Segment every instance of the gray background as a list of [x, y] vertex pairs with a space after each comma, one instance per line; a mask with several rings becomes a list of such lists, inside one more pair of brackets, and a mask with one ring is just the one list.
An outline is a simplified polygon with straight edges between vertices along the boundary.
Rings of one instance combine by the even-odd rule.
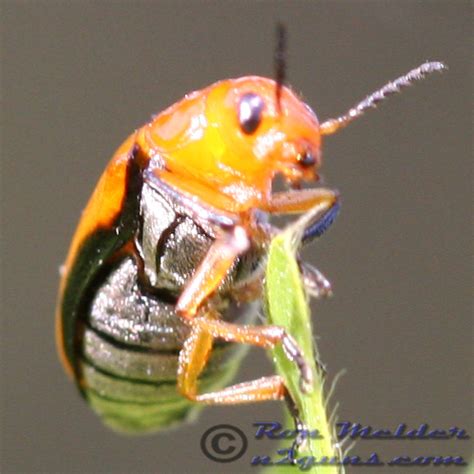
[[[169, 433], [142, 438], [123, 438], [107, 430], [81, 400], [61, 369], [55, 353], [53, 323], [59, 270], [80, 213], [98, 177], [116, 147], [137, 126], [190, 91], [222, 78], [251, 74], [271, 75], [275, 22], [282, 18], [289, 28], [289, 80], [323, 119], [340, 113], [380, 85], [430, 58], [448, 62], [450, 73], [429, 80], [389, 102], [340, 133], [324, 140], [324, 182], [342, 191], [343, 211], [330, 233], [304, 253], [332, 280], [336, 297], [313, 306], [321, 356], [328, 367], [330, 380], [345, 367], [347, 373], [337, 384], [334, 399], [340, 403], [338, 418], [393, 430], [402, 421], [415, 428], [424, 421], [434, 428], [463, 427], [471, 431], [472, 357], [470, 299], [471, 277], [469, 254], [471, 178], [470, 78], [470, 3], [461, 1], [255, 2], [180, 1], [174, 2], [40, 2], [2, 1], [2, 194], [3, 216], [2, 321], [2, 473], [95, 473], [256, 472], [248, 465], [251, 454], [275, 454], [276, 444], [254, 441], [252, 422], [281, 419], [279, 404], [206, 409], [197, 423]], [[218, 422], [238, 425], [249, 437], [249, 451], [241, 461], [226, 465], [212, 463], [201, 454], [198, 441], [204, 430]], [[470, 441], [364, 441], [358, 442], [352, 452], [361, 456], [376, 451], [385, 461], [395, 455], [470, 455]], [[262, 350], [252, 350], [238, 377], [248, 379], [273, 371]], [[385, 468], [375, 472], [406, 472], [399, 468]], [[352, 469], [348, 472], [366, 472], [368, 468]]]

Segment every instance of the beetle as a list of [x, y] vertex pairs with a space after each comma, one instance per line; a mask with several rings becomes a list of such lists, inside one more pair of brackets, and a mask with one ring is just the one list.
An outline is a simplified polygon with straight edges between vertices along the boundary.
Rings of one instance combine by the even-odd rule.
[[[305, 230], [303, 242], [308, 242], [322, 234], [338, 214], [339, 198], [337, 191], [321, 187], [300, 190], [301, 182], [316, 182], [321, 161], [321, 138], [341, 129], [385, 98], [429, 74], [446, 68], [441, 62], [427, 62], [377, 90], [343, 115], [320, 123], [314, 111], [283, 82], [281, 73], [276, 80], [255, 76], [223, 80], [188, 95], [133, 132], [120, 146], [103, 173], [81, 217], [62, 271], [56, 318], [57, 345], [63, 365], [93, 409], [115, 430], [139, 433], [161, 429], [189, 417], [197, 405], [232, 404], [284, 399], [287, 394], [282, 378], [275, 375], [226, 387], [241, 357], [238, 343], [268, 348], [280, 343], [301, 373], [302, 390], [310, 384], [312, 375], [294, 338], [281, 327], [251, 324], [262, 289], [262, 269], [268, 244], [277, 230], [268, 222], [269, 215], [302, 213], [317, 206], [319, 211]], [[316, 269], [301, 262], [302, 275], [310, 291], [318, 297], [330, 293], [330, 282]], [[275, 176], [282, 176], [290, 189], [282, 192], [271, 192]]]

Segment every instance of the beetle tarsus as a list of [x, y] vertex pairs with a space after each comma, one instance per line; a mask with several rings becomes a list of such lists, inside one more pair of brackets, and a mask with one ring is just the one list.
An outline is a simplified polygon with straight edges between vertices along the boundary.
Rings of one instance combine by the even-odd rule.
[[282, 346], [288, 359], [294, 362], [297, 366], [300, 372], [300, 386], [301, 390], [305, 393], [310, 393], [312, 389], [313, 375], [311, 369], [304, 356], [295, 339], [290, 335], [285, 332], [285, 334], [282, 338]]
[[286, 404], [294, 423], [297, 435], [290, 448], [288, 454], [290, 460], [293, 464], [297, 464], [297, 455], [300, 450], [304, 450], [306, 447], [309, 430], [307, 426], [302, 422], [298, 408], [289, 391], [286, 391], [285, 396], [285, 400]]
[[302, 277], [303, 283], [308, 294], [317, 299], [319, 299], [332, 296], [333, 293], [331, 284], [327, 278], [315, 267], [305, 262], [298, 261], [300, 272]]

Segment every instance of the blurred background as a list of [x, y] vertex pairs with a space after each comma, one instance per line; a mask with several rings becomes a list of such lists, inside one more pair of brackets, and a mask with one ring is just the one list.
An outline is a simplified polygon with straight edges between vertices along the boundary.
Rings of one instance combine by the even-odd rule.
[[[3, 473], [158, 473], [257, 472], [249, 463], [253, 455], [275, 455], [277, 443], [254, 440], [256, 421], [282, 421], [279, 403], [205, 409], [196, 423], [170, 432], [141, 438], [122, 437], [106, 429], [79, 396], [61, 369], [54, 348], [54, 315], [59, 269], [82, 209], [113, 151], [129, 133], [185, 94], [223, 78], [252, 74], [273, 76], [274, 26], [279, 19], [289, 27], [288, 81], [315, 110], [321, 120], [341, 114], [371, 91], [426, 60], [445, 60], [451, 70], [412, 88], [324, 142], [324, 184], [339, 189], [343, 199], [342, 213], [329, 233], [305, 251], [305, 257], [320, 268], [333, 284], [334, 298], [313, 304], [314, 329], [330, 382], [343, 368], [347, 371], [334, 388], [339, 420], [393, 430], [402, 422], [413, 428], [427, 422], [432, 429], [464, 428], [472, 434], [472, 348], [470, 236], [472, 166], [471, 147], [471, 3], [466, 1], [304, 1], [181, 1], [108, 2], [2, 1], [2, 274], [2, 446], [1, 469]], [[395, 456], [461, 455], [470, 460], [471, 441], [361, 441], [351, 451], [362, 458], [375, 451], [384, 462]], [[240, 460], [226, 464], [214, 463], [203, 455], [198, 444], [204, 431], [219, 422], [238, 426], [249, 439], [248, 451]], [[252, 350], [243, 364], [238, 380], [248, 380], [274, 371], [262, 350]], [[405, 472], [402, 468], [378, 467], [377, 472]], [[362, 467], [347, 472], [370, 471]], [[439, 472], [429, 466], [423, 472]]]

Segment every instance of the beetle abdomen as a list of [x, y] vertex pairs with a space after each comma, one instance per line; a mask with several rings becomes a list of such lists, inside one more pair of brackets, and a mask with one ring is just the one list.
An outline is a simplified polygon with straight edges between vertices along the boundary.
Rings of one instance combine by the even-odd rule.
[[[87, 355], [81, 363], [83, 378], [87, 385], [84, 392], [91, 406], [101, 417], [106, 424], [118, 431], [141, 434], [162, 429], [189, 418], [196, 409], [196, 405], [181, 396], [176, 389], [176, 374], [178, 362], [178, 354], [158, 354], [151, 351], [138, 352], [128, 349], [118, 349], [87, 329], [85, 336], [84, 350]], [[229, 360], [228, 351], [221, 347], [213, 352], [210, 367], [200, 379], [200, 386], [205, 390], [214, 390], [230, 382], [234, 376], [244, 352], [242, 346], [232, 348], [233, 357]], [[86, 357], [92, 354], [103, 353], [98, 359], [91, 361]]]
[[189, 331], [185, 323], [176, 316], [173, 302], [165, 302], [157, 297], [152, 297], [143, 293], [139, 286], [137, 276], [138, 268], [132, 257], [127, 257], [115, 268], [105, 280], [97, 291], [92, 301], [89, 312], [89, 324], [95, 330], [121, 344], [133, 347], [137, 350], [158, 350], [166, 353], [179, 351]]
[[[176, 392], [176, 379], [179, 351], [190, 330], [176, 314], [173, 304], [143, 294], [137, 282], [137, 266], [133, 258], [127, 257], [105, 279], [92, 301], [82, 337], [81, 370], [85, 394], [90, 404], [106, 423], [116, 430], [141, 433], [158, 430], [189, 417], [196, 406]], [[232, 379], [244, 353], [239, 346], [217, 343], [206, 372], [199, 379], [204, 390], [213, 390], [226, 384]], [[251, 307], [240, 306], [237, 313], [247, 312]], [[232, 319], [240, 315], [231, 310]]]

